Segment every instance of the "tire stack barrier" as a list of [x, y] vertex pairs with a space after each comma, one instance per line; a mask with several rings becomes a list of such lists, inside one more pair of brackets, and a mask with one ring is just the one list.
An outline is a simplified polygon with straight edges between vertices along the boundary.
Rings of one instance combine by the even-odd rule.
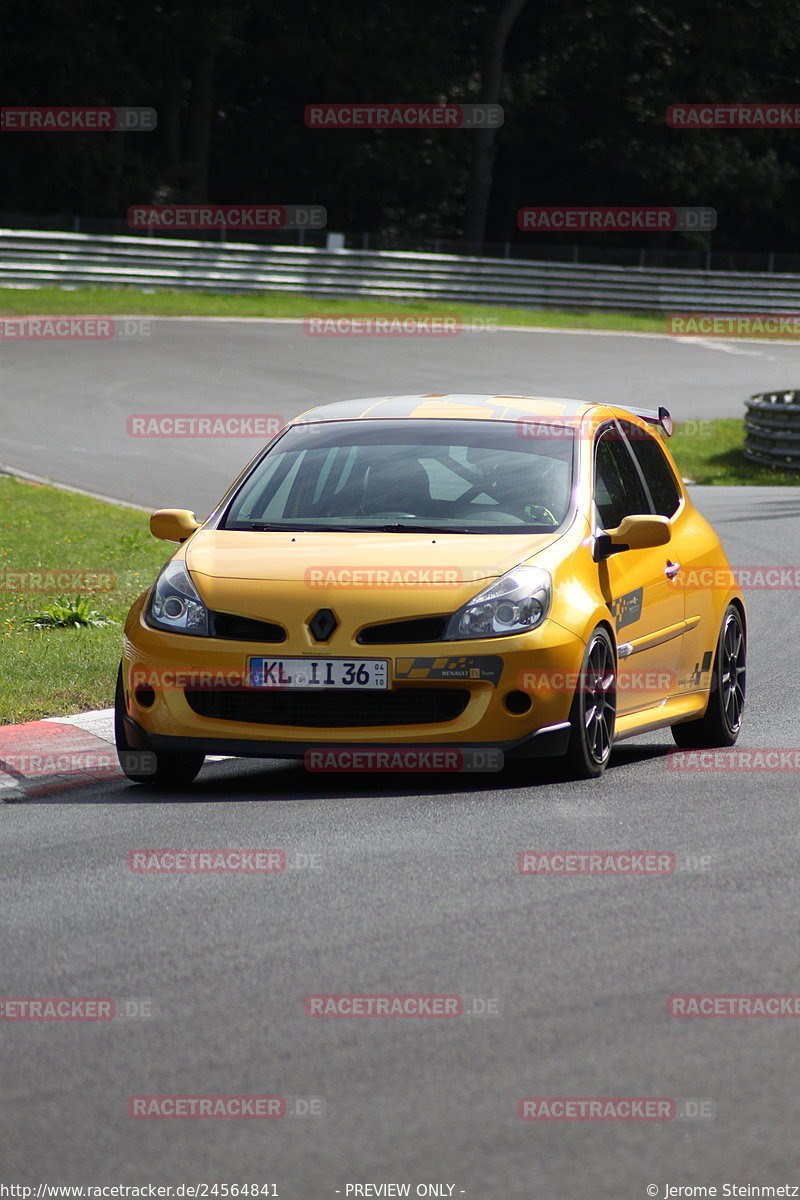
[[755, 394], [746, 401], [747, 412], [744, 421], [745, 435], [744, 454], [749, 459], [781, 469], [800, 470], [800, 390], [788, 389]]

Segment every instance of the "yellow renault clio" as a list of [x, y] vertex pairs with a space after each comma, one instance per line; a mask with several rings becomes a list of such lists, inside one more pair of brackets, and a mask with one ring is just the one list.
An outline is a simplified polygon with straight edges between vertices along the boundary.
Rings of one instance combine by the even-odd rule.
[[127, 618], [116, 698], [116, 738], [122, 769], [134, 782], [165, 784], [191, 782], [208, 754], [301, 759], [314, 750], [422, 747], [501, 751], [505, 759], [561, 756], [572, 777], [600, 776], [616, 741], [669, 726], [679, 746], [730, 746], [740, 731], [745, 690], [746, 615], [743, 599], [717, 536], [689, 500], [663, 439], [672, 431], [669, 415], [545, 397], [420, 395], [366, 399], [314, 408], [290, 423], [255, 456], [202, 526], [187, 510], [160, 510], [151, 517], [152, 534], [179, 545], [151, 588], [136, 600]]

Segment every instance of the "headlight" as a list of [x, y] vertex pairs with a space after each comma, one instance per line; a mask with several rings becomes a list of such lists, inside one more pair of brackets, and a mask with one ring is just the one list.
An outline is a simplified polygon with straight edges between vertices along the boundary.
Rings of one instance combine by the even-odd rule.
[[146, 612], [147, 623], [162, 630], [199, 636], [208, 636], [208, 611], [202, 601], [182, 560], [169, 562], [161, 572], [156, 582]]
[[543, 569], [531, 566], [518, 566], [487, 587], [452, 616], [445, 634], [446, 640], [452, 640], [509, 635], [526, 632], [536, 628], [545, 619], [550, 607], [552, 588], [550, 575]]

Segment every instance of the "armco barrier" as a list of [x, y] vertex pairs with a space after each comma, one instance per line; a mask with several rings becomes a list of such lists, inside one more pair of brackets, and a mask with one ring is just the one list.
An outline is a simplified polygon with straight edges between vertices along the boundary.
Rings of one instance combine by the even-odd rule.
[[386, 251], [333, 250], [139, 237], [100, 236], [0, 229], [0, 285], [22, 287], [126, 286], [231, 292], [295, 292], [317, 297], [360, 297], [402, 301], [430, 299], [541, 308], [665, 312], [791, 312], [800, 310], [800, 275], [715, 272], [528, 261]]
[[744, 422], [745, 434], [744, 455], [754, 460], [784, 469], [800, 470], [800, 389], [753, 394], [746, 403], [747, 411]]

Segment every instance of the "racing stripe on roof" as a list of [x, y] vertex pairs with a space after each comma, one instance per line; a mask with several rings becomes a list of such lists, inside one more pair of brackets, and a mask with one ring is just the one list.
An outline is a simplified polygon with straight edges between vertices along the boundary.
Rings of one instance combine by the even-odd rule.
[[555, 397], [537, 397], [467, 394], [423, 394], [374, 397], [336, 402], [308, 410], [295, 419], [305, 422], [367, 418], [380, 419], [467, 419], [512, 420], [534, 416], [550, 419], [581, 417], [591, 409], [597, 407], [595, 403]]
[[410, 395], [381, 398], [375, 401], [364, 413], [364, 417], [378, 417], [386, 419], [411, 417], [417, 415], [422, 397], [418, 395]]

